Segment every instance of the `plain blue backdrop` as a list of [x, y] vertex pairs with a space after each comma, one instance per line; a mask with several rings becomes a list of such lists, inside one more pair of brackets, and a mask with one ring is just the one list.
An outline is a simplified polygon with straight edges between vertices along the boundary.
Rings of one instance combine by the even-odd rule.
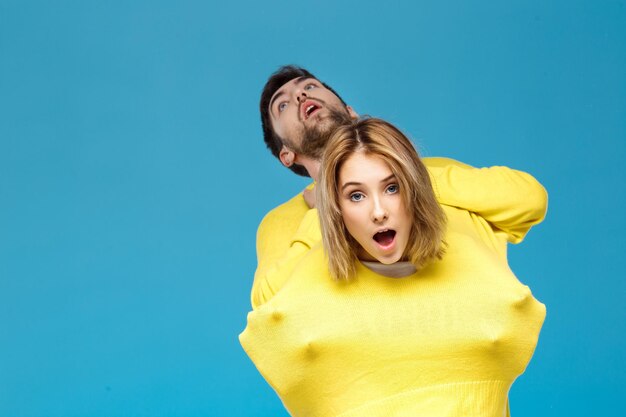
[[505, 165], [531, 172], [547, 187], [550, 197], [548, 218], [519, 245], [510, 248], [510, 262], [517, 275], [547, 307], [548, 313], [534, 358], [509, 393], [514, 417], [614, 415], [622, 408], [625, 391], [625, 279], [626, 1], [287, 1], [247, 2], [175, 1], [0, 1], [0, 417], [149, 416], [287, 416], [281, 404], [240, 347], [237, 337], [245, 326], [254, 269], [256, 227], [264, 214], [308, 184], [285, 169], [263, 148], [257, 104], [267, 76], [281, 64], [299, 63], [333, 86], [358, 112], [386, 118], [408, 132], [425, 155], [451, 157], [476, 166]]

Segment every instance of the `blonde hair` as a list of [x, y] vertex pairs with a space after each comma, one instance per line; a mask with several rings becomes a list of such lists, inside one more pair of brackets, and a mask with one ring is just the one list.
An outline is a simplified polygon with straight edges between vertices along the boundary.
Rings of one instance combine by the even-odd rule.
[[339, 203], [339, 173], [344, 162], [355, 152], [362, 152], [382, 158], [388, 165], [398, 181], [401, 196], [408, 212], [413, 221], [408, 244], [405, 253], [409, 261], [419, 269], [434, 259], [442, 257], [445, 243], [443, 241], [446, 217], [435, 196], [428, 172], [411, 142], [402, 132], [388, 122], [375, 118], [365, 118], [340, 127], [331, 136], [323, 156], [319, 182], [316, 189], [323, 244], [328, 259], [331, 276], [338, 280], [346, 280], [354, 276], [359, 245], [349, 233], [344, 223]]

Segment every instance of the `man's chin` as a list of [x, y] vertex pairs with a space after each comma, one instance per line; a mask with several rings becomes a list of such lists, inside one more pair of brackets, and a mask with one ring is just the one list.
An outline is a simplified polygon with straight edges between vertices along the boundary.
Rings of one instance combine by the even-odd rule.
[[300, 153], [309, 157], [316, 159], [320, 159], [325, 149], [325, 147], [332, 134], [336, 128], [351, 121], [349, 114], [335, 110], [327, 113], [325, 112], [319, 114], [315, 114], [310, 121], [315, 123], [309, 125], [305, 123], [301, 146]]
[[310, 132], [315, 132], [321, 135], [330, 135], [338, 126], [350, 123], [351, 119], [348, 113], [345, 113], [335, 110], [328, 112], [319, 112], [319, 114], [315, 114], [312, 119], [315, 123], [310, 128]]
[[337, 127], [338, 123], [327, 116], [320, 115], [311, 129], [311, 132], [315, 132], [316, 134], [323, 135], [327, 135]]

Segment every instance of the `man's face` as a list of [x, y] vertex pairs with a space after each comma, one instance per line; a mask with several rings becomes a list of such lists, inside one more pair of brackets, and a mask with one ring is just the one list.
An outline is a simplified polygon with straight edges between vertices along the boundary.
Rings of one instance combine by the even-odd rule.
[[284, 141], [286, 146], [298, 153], [315, 158], [319, 158], [324, 149], [328, 134], [341, 122], [347, 121], [356, 116], [351, 109], [346, 107], [336, 95], [325, 87], [317, 79], [302, 77], [291, 80], [283, 85], [271, 98], [269, 106], [270, 120], [275, 133]]

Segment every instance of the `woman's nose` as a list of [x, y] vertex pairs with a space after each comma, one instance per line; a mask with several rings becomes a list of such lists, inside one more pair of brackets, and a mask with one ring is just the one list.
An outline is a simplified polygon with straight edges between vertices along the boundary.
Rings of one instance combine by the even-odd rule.
[[380, 201], [375, 201], [373, 206], [372, 213], [372, 220], [377, 223], [383, 222], [383, 221], [387, 220], [388, 216], [387, 210], [385, 208], [381, 203]]

